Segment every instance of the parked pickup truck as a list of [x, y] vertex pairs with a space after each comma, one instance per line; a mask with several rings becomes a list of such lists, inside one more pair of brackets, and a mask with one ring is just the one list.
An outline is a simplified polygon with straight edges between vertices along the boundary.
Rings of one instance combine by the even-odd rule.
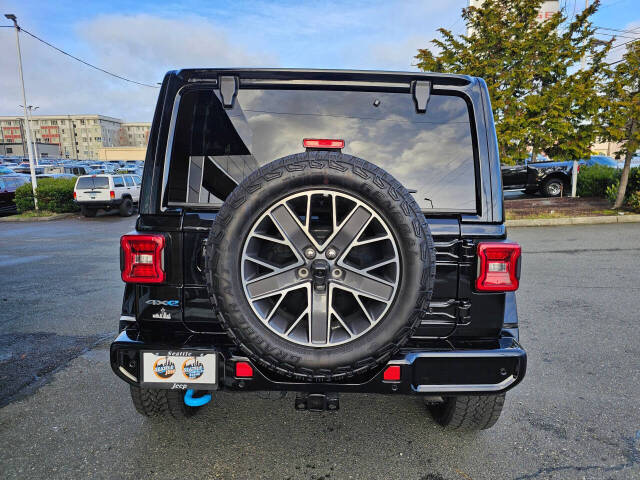
[[[529, 194], [539, 193], [548, 197], [556, 197], [570, 193], [571, 189], [571, 180], [573, 168], [573, 161], [553, 161], [540, 155], [535, 162], [528, 158], [513, 165], [501, 165], [503, 186], [504, 190], [523, 190]], [[578, 160], [578, 168], [583, 165], [591, 166], [597, 164], [617, 169], [618, 163], [613, 159], [607, 156], [597, 155], [589, 158]]]
[[120, 268], [125, 285], [118, 335], [109, 348], [112, 371], [129, 385], [134, 408], [144, 416], [189, 418], [220, 392], [294, 391], [296, 410], [338, 410], [340, 393], [374, 393], [388, 395], [403, 403], [410, 396], [421, 398], [436, 422], [451, 429], [485, 430], [498, 421], [507, 391], [523, 380], [527, 356], [519, 343], [516, 299], [521, 267], [521, 247], [507, 238], [497, 143], [487, 86], [482, 79], [460, 75], [359, 71], [263, 69], [193, 69], [169, 72], [162, 83], [151, 129], [135, 230], [121, 238]]

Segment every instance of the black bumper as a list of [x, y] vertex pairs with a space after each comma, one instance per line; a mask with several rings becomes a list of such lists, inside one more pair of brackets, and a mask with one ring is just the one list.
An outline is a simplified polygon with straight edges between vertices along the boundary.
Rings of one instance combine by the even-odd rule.
[[107, 201], [102, 200], [98, 201], [75, 201], [76, 204], [81, 207], [96, 208], [108, 209], [113, 208], [118, 208], [122, 203], [123, 199], [115, 199]]
[[[219, 360], [219, 389], [242, 391], [300, 391], [314, 393], [339, 392], [388, 393], [436, 395], [489, 394], [505, 392], [521, 382], [526, 372], [526, 353], [513, 337], [506, 335], [498, 340], [490, 342], [466, 342], [458, 344], [448, 341], [443, 341], [421, 348], [405, 348], [386, 364], [367, 374], [337, 382], [310, 383], [297, 381], [266, 370], [245, 357], [235, 354], [232, 348], [215, 348], [211, 338], [204, 335], [191, 336], [179, 339], [175, 337], [167, 338], [144, 339], [136, 330], [125, 330], [112, 342], [110, 350], [110, 363], [115, 374], [130, 384], [139, 385], [140, 350], [217, 350]], [[254, 374], [252, 378], [236, 378], [234, 372], [237, 361], [251, 362]], [[400, 365], [400, 381], [384, 381], [383, 373], [389, 365]]]

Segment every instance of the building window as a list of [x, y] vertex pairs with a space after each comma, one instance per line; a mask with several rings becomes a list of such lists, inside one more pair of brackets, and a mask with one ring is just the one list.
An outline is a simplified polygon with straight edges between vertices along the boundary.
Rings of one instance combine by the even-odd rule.
[[81, 125], [85, 125], [86, 123], [84, 119], [81, 119], [80, 122]]
[[58, 124], [57, 120], [52, 120], [51, 123], [51, 125], [56, 125]]
[[6, 151], [8, 154], [12, 154], [13, 153], [13, 149], [12, 147], [8, 147], [7, 146]]

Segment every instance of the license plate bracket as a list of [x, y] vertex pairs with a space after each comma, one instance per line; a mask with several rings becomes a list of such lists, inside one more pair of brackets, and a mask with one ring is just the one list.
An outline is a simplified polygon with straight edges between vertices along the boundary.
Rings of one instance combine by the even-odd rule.
[[214, 390], [218, 388], [218, 353], [212, 350], [144, 350], [139, 353], [142, 372], [141, 386], [148, 388], [175, 389], [183, 389]]

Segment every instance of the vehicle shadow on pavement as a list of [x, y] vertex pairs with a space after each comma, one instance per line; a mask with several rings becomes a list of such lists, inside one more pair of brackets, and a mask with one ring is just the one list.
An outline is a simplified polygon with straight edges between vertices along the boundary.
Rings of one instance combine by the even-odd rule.
[[[147, 478], [280, 479], [391, 479], [440, 480], [553, 478], [558, 479], [587, 478], [628, 479], [640, 474], [640, 439], [592, 429], [573, 401], [566, 413], [563, 406], [548, 410], [538, 409], [540, 398], [528, 388], [507, 397], [508, 406], [497, 425], [485, 432], [466, 434], [445, 431], [433, 422], [419, 398], [403, 396], [341, 395], [341, 411], [333, 413], [296, 412], [291, 392], [284, 398], [256, 394], [214, 393], [212, 402], [190, 420], [178, 421], [171, 418], [148, 419], [137, 414], [131, 403], [127, 386], [111, 373], [105, 344], [70, 362], [69, 366], [55, 374], [51, 382], [29, 397], [0, 408], [0, 435], [12, 448], [5, 451], [0, 462], [3, 478]], [[572, 421], [560, 426], [555, 417], [572, 414]]]

